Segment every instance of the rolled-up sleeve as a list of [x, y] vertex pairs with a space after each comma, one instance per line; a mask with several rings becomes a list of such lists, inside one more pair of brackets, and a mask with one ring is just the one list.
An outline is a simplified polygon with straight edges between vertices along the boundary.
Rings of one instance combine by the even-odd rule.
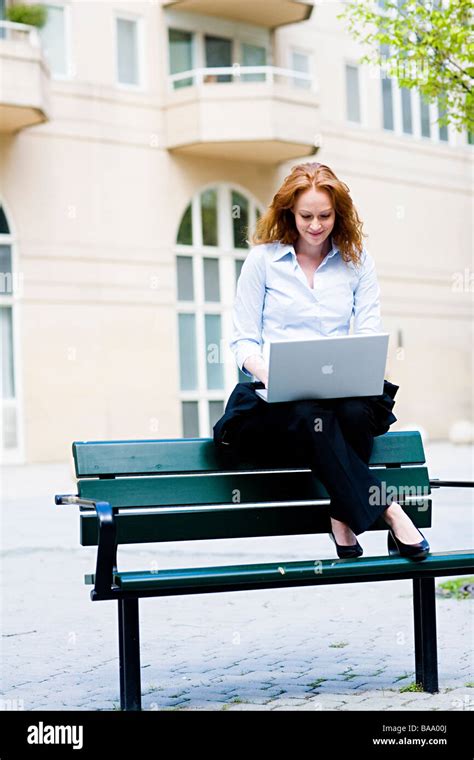
[[265, 285], [266, 275], [265, 258], [266, 252], [265, 245], [251, 248], [243, 264], [238, 282], [233, 311], [233, 331], [229, 346], [233, 353], [240, 370], [250, 377], [253, 375], [242, 366], [246, 359], [253, 354], [258, 354], [263, 357], [261, 349], [262, 343], [262, 318], [265, 293]]
[[354, 319], [353, 328], [354, 334], [382, 332], [382, 326], [380, 308], [380, 290], [376, 272], [375, 263], [372, 256], [364, 249], [365, 255], [362, 260], [360, 275], [359, 280], [354, 292], [354, 298], [353, 311]]

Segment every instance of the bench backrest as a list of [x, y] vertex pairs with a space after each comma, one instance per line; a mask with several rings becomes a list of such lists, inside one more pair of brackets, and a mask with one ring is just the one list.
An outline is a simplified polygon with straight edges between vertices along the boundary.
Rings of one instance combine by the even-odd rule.
[[[330, 525], [327, 507], [329, 494], [310, 470], [273, 461], [268, 468], [251, 461], [237, 460], [216, 448], [211, 438], [200, 439], [178, 439], [75, 442], [73, 448], [79, 495], [84, 498], [106, 500], [115, 508], [119, 543], [134, 543], [259, 536], [310, 534], [328, 532]], [[416, 525], [421, 528], [431, 526], [431, 506], [429, 480], [421, 437], [418, 431], [388, 433], [375, 438], [370, 467], [385, 489], [397, 489], [397, 500], [404, 505]], [[94, 511], [81, 508], [81, 544], [96, 545], [98, 539], [97, 522]], [[371, 529], [386, 529], [386, 523], [380, 518]]]

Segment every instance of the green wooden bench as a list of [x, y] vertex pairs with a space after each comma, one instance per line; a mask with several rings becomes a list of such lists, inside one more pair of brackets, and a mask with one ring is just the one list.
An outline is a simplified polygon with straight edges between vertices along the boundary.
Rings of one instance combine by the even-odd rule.
[[[331, 584], [413, 579], [416, 681], [429, 693], [438, 691], [435, 577], [474, 573], [474, 552], [468, 551], [433, 553], [419, 563], [397, 556], [363, 557], [349, 560], [308, 558], [297, 561], [265, 562], [251, 564], [119, 572], [117, 565], [117, 546], [122, 544], [325, 533], [329, 532], [328, 493], [309, 470], [284, 467], [273, 461], [271, 469], [236, 460], [216, 448], [212, 439], [171, 439], [163, 440], [78, 442], [72, 443], [79, 495], [56, 495], [56, 504], [77, 504], [80, 508], [80, 539], [82, 546], [98, 546], [95, 574], [86, 576], [86, 583], [93, 584], [92, 601], [117, 600], [118, 613], [121, 710], [141, 710], [141, 694], [138, 602], [140, 598]], [[385, 487], [397, 487], [398, 500], [419, 528], [431, 527], [432, 520], [431, 486], [454, 485], [453, 481], [430, 481], [419, 432], [390, 432], [375, 439], [370, 464]], [[371, 529], [388, 529], [382, 518]]]

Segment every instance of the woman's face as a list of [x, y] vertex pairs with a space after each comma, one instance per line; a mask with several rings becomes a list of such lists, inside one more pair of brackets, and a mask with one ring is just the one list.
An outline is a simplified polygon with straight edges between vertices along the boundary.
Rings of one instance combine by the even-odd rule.
[[299, 194], [292, 209], [295, 217], [296, 227], [301, 237], [310, 245], [320, 245], [332, 232], [335, 222], [335, 212], [330, 195], [325, 190], [317, 190], [312, 188]]

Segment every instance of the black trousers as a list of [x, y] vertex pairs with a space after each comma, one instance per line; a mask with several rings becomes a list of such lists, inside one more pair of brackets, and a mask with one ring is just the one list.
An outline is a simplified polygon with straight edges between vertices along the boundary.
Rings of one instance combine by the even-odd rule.
[[[349, 525], [356, 535], [368, 529], [392, 502], [393, 498], [386, 495], [381, 483], [370, 470], [368, 465], [377, 429], [376, 409], [371, 397], [267, 403], [254, 394], [255, 401], [250, 409], [239, 416], [232, 415], [230, 430], [230, 445], [243, 456], [250, 454], [253, 460], [281, 462], [309, 467], [326, 488], [331, 500], [329, 511], [330, 516]], [[218, 423], [214, 430], [216, 443], [220, 442]]]

